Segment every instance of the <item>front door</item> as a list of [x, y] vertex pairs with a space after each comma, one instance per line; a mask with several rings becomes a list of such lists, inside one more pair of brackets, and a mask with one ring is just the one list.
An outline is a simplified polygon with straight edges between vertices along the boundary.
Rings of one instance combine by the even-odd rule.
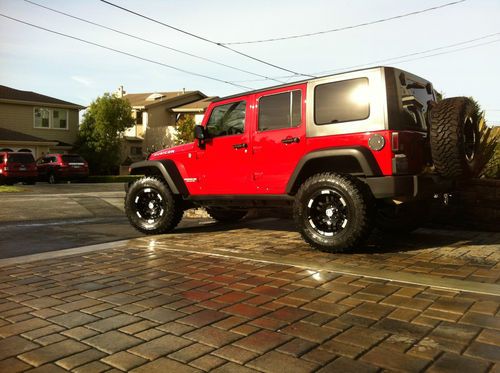
[[252, 164], [252, 176], [257, 194], [281, 194], [285, 193], [287, 183], [297, 164], [304, 153], [305, 145], [305, 103], [306, 85], [298, 85], [279, 89], [269, 92], [256, 94], [256, 111], [254, 115], [255, 121], [252, 152], [253, 157]]
[[199, 173], [200, 194], [207, 195], [225, 195], [248, 194], [253, 192], [250, 175], [250, 163], [251, 155], [250, 150], [249, 121], [250, 117], [248, 101], [239, 99], [225, 100], [213, 108], [206, 123], [208, 138], [203, 149], [198, 149], [196, 156], [196, 167]]

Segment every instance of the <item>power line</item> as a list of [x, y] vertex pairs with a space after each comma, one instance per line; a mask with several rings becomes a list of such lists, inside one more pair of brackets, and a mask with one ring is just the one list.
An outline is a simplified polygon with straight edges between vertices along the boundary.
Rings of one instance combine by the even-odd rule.
[[[467, 44], [500, 35], [500, 32], [497, 32], [460, 42], [425, 50], [402, 55], [373, 61], [361, 64], [348, 66], [336, 69], [317, 72], [313, 74], [317, 76], [325, 75], [364, 67], [383, 63], [396, 61], [401, 62], [408, 62], [421, 59], [440, 55], [447, 54], [478, 47], [498, 42], [500, 41], [499, 39], [466, 47], [420, 57], [399, 61], [404, 58], [425, 54], [437, 51], [451, 48]], [[247, 80], [233, 81], [237, 83], [258, 82], [263, 80], [257, 79], [253, 79], [251, 80]], [[295, 77], [290, 75], [288, 76], [275, 77], [278, 79], [284, 79]]]
[[[329, 70], [315, 73], [319, 75], [331, 73], [358, 68], [369, 65], [373, 65], [398, 60], [405, 58], [429, 53], [437, 51], [451, 48], [471, 43], [489, 38], [500, 35], [500, 32], [484, 35], [476, 38], [435, 48], [425, 50], [412, 53], [379, 60], [357, 65], [353, 65], [333, 70]], [[499, 41], [497, 40], [492, 41], [471, 46], [454, 50], [417, 58], [413, 59], [406, 60], [400, 62], [407, 62], [425, 58], [444, 54], [453, 53], [459, 51], [473, 48], [484, 45], [494, 43]]]
[[165, 67], [188, 74], [216, 81], [234, 86], [241, 88], [248, 89], [253, 89], [253, 88], [228, 81], [227, 81], [191, 71], [180, 68], [167, 64], [157, 61], [146, 58], [127, 52], [93, 42], [73, 36], [36, 25], [13, 17], [8, 16], [4, 14], [0, 13], [0, 16], [32, 27], [38, 29], [74, 40], [108, 50], [124, 55], [144, 61]]
[[[267, 65], [293, 74], [296, 76], [305, 76], [314, 77], [314, 76], [297, 72], [260, 59], [239, 51], [228, 46], [222, 43], [216, 42], [207, 38], [201, 36], [181, 29], [165, 23], [150, 17], [113, 3], [106, 0], [99, 0], [106, 4], [122, 10], [150, 21], [159, 24], [163, 26], [185, 34], [203, 41], [216, 45], [225, 49], [233, 52], [245, 57], [253, 60]], [[467, 1], [465, 0], [459, 0], [462, 1]]]
[[160, 47], [182, 54], [199, 59], [222, 66], [242, 72], [246, 73], [263, 78], [267, 80], [271, 80], [283, 83], [282, 81], [243, 69], [222, 63], [200, 56], [187, 52], [159, 43], [125, 32], [76, 16], [45, 6], [29, 0], [24, 0], [25, 2], [68, 17], [111, 31], [116, 33]]
[[314, 36], [324, 34], [348, 30], [362, 27], [385, 22], [397, 19], [399, 19], [443, 8], [459, 4], [464, 2], [467, 0], [458, 0], [438, 6], [428, 8], [421, 10], [381, 19], [349, 26], [315, 32], [302, 34], [298, 34], [294, 35], [265, 39], [246, 41], [234, 42], [218, 43], [225, 46], [232, 45], [253, 44], [258, 43], [262, 43], [278, 41], [301, 38]]

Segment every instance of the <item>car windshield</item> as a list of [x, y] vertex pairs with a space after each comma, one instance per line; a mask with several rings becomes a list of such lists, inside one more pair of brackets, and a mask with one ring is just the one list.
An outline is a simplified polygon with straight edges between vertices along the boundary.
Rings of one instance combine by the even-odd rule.
[[9, 162], [22, 163], [26, 164], [27, 163], [33, 163], [34, 161], [33, 155], [29, 153], [10, 153], [12, 154], [8, 154], [8, 160]]
[[70, 163], [84, 163], [84, 159], [81, 156], [77, 155], [63, 155], [62, 158], [63, 162]]

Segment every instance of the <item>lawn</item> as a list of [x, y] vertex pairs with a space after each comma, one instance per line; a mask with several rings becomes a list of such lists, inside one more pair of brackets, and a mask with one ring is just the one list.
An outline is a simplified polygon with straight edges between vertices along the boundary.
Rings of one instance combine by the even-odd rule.
[[21, 188], [16, 186], [10, 186], [0, 185], [0, 193], [10, 193], [21, 192], [25, 190]]

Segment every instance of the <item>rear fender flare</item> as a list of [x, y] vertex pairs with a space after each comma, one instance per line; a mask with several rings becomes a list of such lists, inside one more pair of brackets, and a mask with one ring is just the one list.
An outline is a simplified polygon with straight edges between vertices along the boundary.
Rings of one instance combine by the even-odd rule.
[[286, 189], [286, 194], [292, 194], [295, 189], [296, 191], [296, 183], [302, 171], [307, 167], [307, 163], [314, 160], [325, 159], [325, 171], [339, 171], [334, 168], [328, 169], [328, 159], [337, 158], [347, 158], [355, 161], [358, 165], [357, 169], [348, 171], [343, 170], [344, 173], [362, 173], [364, 177], [382, 176], [382, 172], [376, 160], [370, 150], [361, 146], [356, 147], [330, 148], [316, 151], [306, 154], [298, 163], [287, 184]]

